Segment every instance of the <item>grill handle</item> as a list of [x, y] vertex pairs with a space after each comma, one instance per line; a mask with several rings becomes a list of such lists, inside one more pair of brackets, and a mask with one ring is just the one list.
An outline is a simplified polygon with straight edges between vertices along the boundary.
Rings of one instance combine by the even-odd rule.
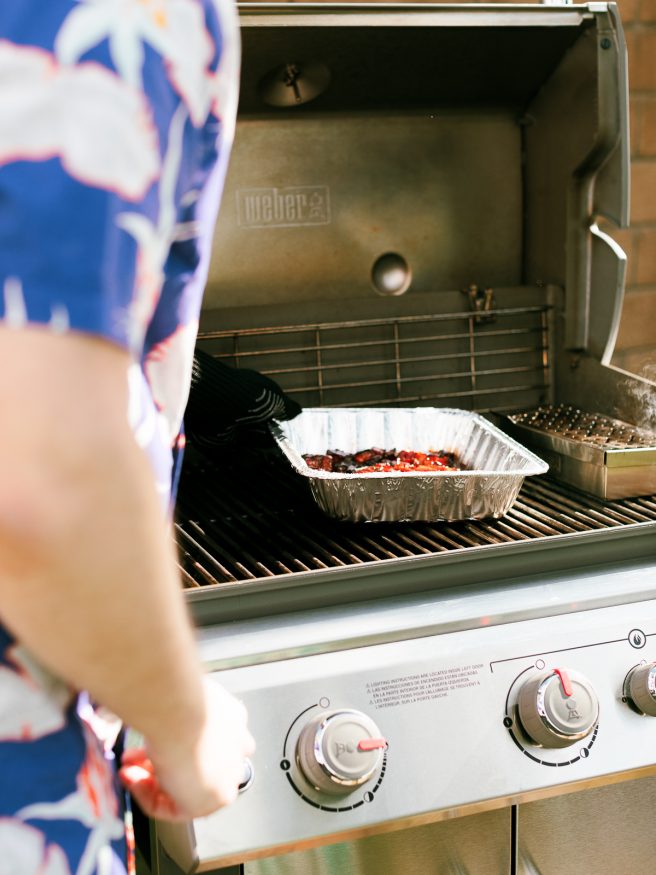
[[[594, 9], [597, 25], [596, 35], [598, 127], [591, 148], [573, 172], [568, 193], [567, 211], [566, 318], [566, 345], [569, 349], [589, 351], [601, 359], [610, 357], [616, 336], [623, 295], [626, 257], [617, 244], [609, 245], [609, 239], [596, 227], [596, 216], [604, 216], [620, 227], [627, 227], [629, 211], [628, 94], [626, 47], [621, 23], [615, 9], [604, 4], [604, 8]], [[603, 277], [602, 266], [607, 270], [609, 260], [613, 263], [604, 289], [597, 287]], [[602, 319], [592, 310], [601, 306], [602, 299], [607, 302]]]

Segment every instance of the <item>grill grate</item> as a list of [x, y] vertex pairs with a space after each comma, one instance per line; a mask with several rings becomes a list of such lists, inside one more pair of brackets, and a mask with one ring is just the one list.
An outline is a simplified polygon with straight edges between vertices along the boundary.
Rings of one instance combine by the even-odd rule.
[[628, 423], [598, 414], [582, 411], [569, 405], [544, 405], [534, 410], [514, 415], [510, 418], [516, 424], [563, 437], [593, 446], [608, 449], [656, 448], [656, 434]]
[[656, 496], [606, 502], [565, 487], [545, 477], [527, 479], [513, 508], [503, 519], [431, 524], [349, 524], [329, 519], [315, 505], [306, 483], [294, 474], [261, 433], [261, 446], [231, 446], [209, 458], [190, 448], [183, 471], [179, 497], [176, 530], [183, 580], [188, 588], [266, 579], [320, 569], [357, 566], [381, 560], [445, 553], [496, 544], [526, 541], [656, 521]]
[[485, 314], [486, 323], [480, 324], [480, 314], [467, 312], [413, 315], [279, 326], [203, 331], [198, 335], [204, 349], [228, 364], [253, 369], [272, 377], [303, 406], [386, 406], [431, 403], [480, 411], [496, 409], [527, 409], [546, 400], [550, 383], [548, 305], [497, 308]]

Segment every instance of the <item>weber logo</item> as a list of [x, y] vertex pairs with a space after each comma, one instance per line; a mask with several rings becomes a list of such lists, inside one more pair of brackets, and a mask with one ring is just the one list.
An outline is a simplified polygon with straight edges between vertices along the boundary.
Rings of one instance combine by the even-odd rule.
[[329, 189], [325, 186], [297, 186], [299, 187], [240, 189], [237, 193], [238, 222], [241, 227], [256, 228], [307, 226], [327, 224], [330, 222], [329, 203]]

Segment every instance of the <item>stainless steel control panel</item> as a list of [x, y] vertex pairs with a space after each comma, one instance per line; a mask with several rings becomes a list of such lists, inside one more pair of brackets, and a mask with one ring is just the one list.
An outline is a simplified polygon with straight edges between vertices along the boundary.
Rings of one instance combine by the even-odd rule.
[[[200, 870], [243, 859], [385, 827], [393, 821], [478, 809], [539, 797], [548, 787], [579, 782], [589, 785], [602, 776], [644, 769], [656, 761], [656, 720], [647, 714], [656, 694], [650, 663], [656, 660], [656, 601], [643, 602], [493, 626], [481, 619], [479, 628], [217, 672], [219, 680], [246, 703], [257, 744], [251, 784], [232, 807], [194, 822], [188, 836]], [[164, 829], [163, 840], [174, 856], [181, 851]]]

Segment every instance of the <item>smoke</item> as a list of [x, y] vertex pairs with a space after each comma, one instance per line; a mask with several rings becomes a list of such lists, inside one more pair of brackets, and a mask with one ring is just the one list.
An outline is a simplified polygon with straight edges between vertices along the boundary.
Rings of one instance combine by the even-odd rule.
[[638, 376], [643, 378], [639, 381], [635, 380], [626, 381], [624, 387], [634, 401], [636, 414], [636, 423], [640, 426], [656, 432], [656, 362], [643, 365]]

